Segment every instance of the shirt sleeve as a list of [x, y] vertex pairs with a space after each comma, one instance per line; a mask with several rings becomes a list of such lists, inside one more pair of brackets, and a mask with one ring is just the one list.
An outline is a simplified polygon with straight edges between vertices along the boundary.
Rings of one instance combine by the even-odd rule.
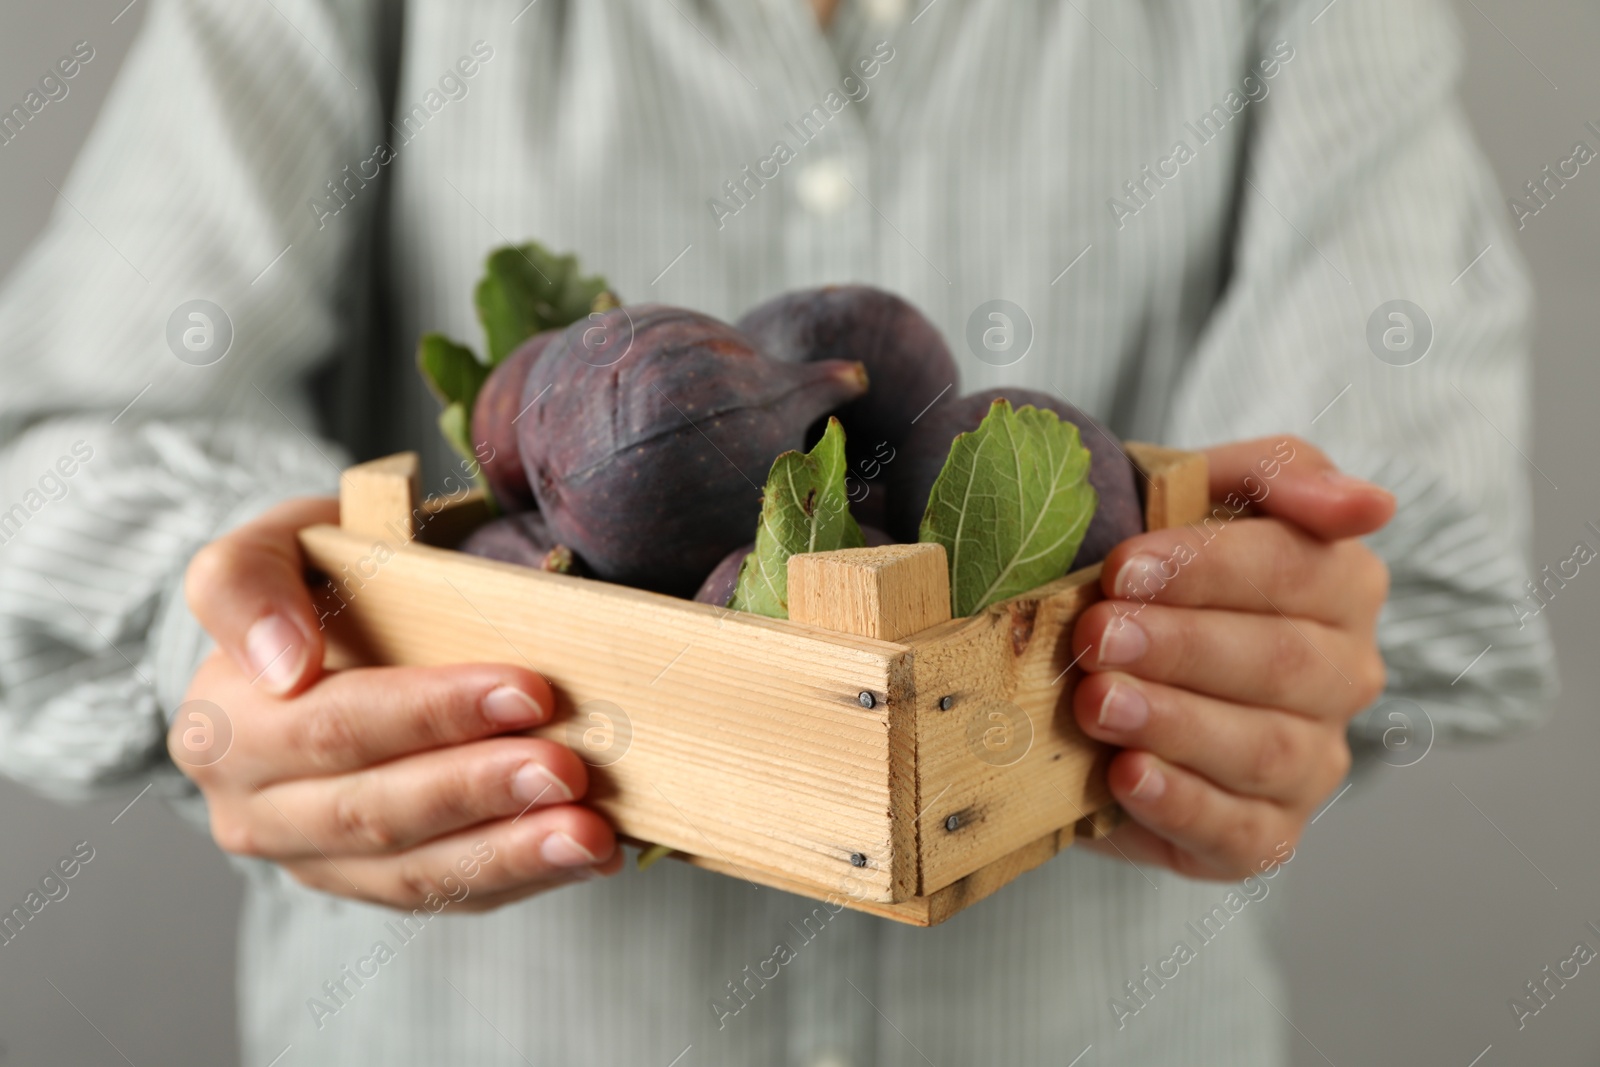
[[1398, 496], [1398, 516], [1369, 542], [1392, 569], [1392, 594], [1379, 622], [1379, 642], [1391, 676], [1386, 699], [1353, 724], [1354, 740], [1379, 745], [1397, 724], [1412, 732], [1401, 740], [1495, 735], [1536, 721], [1555, 688], [1553, 656], [1544, 618], [1523, 611], [1530, 519], [1530, 479], [1547, 480], [1528, 457], [1528, 283], [1491, 175], [1454, 95], [1463, 52], [1459, 27], [1442, 3], [1383, 0], [1312, 0], [1268, 7], [1254, 62], [1278, 59], [1283, 67], [1256, 109], [1241, 171], [1232, 275], [1187, 373], [1175, 414], [1175, 438], [1187, 446], [1286, 431], [1311, 439], [1346, 470], [1386, 486]]
[[[342, 455], [321, 439], [301, 386], [306, 374], [347, 342], [350, 266], [368, 204], [380, 123], [371, 0], [279, 0], [267, 5], [228, 0], [158, 0], [151, 8], [98, 122], [57, 197], [47, 228], [0, 291], [0, 609], [0, 772], [55, 796], [84, 796], [138, 774], [178, 784], [164, 751], [165, 727], [207, 645], [180, 594], [182, 570], [195, 548], [281, 499], [334, 488]], [[25, 148], [26, 132], [3, 150]]]

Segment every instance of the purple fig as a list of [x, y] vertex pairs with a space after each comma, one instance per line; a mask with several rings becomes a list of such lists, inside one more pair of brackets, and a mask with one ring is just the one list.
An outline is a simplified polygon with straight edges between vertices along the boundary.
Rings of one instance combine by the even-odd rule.
[[767, 357], [791, 363], [833, 359], [860, 361], [865, 367], [872, 387], [868, 394], [836, 411], [845, 431], [851, 477], [867, 485], [865, 495], [853, 494], [852, 510], [860, 521], [886, 524], [886, 480], [880, 476], [909, 435], [919, 414], [947, 390], [956, 391], [959, 371], [938, 329], [911, 304], [892, 293], [866, 285], [843, 285], [790, 292], [774, 298], [747, 312], [737, 325]]
[[[745, 557], [754, 550], [754, 543], [748, 543], [731, 551], [705, 579], [692, 599], [724, 608], [732, 597], [737, 585], [738, 576]], [[860, 527], [867, 547], [877, 547], [894, 542], [890, 536], [880, 529], [864, 524]]]
[[706, 577], [693, 597], [696, 602], [725, 607], [735, 592], [738, 576], [744, 560], [754, 549], [754, 542], [743, 545], [728, 553]]
[[582, 568], [569, 548], [557, 542], [551, 534], [543, 517], [537, 512], [524, 512], [495, 519], [474, 530], [459, 547], [461, 551], [482, 557], [564, 574], [582, 573]]
[[773, 461], [782, 452], [804, 447], [806, 427], [829, 411], [866, 393], [867, 375], [859, 363], [831, 360], [797, 366], [763, 358], [742, 334], [710, 316], [659, 304], [615, 309], [570, 326], [533, 367], [525, 383], [518, 441], [528, 480], [553, 533], [603, 579], [687, 597], [725, 554], [748, 539], [760, 515], [761, 491]]
[[508, 512], [524, 511], [535, 506], [535, 500], [520, 459], [517, 441], [517, 425], [523, 404], [523, 387], [530, 369], [552, 340], [560, 336], [561, 330], [546, 330], [527, 339], [491, 371], [480, 390], [473, 407], [471, 434], [484, 475], [502, 508]]
[[915, 541], [931, 490], [948, 456], [951, 443], [958, 434], [976, 430], [995, 399], [1006, 398], [1015, 408], [1027, 405], [1052, 412], [1078, 427], [1082, 442], [1091, 452], [1089, 480], [1098, 495], [1098, 507], [1069, 569], [1076, 569], [1100, 562], [1115, 544], [1145, 530], [1135, 470], [1116, 437], [1098, 422], [1072, 405], [1047, 394], [1020, 388], [1000, 388], [940, 402], [921, 418], [891, 469], [890, 506], [890, 530], [900, 540]]

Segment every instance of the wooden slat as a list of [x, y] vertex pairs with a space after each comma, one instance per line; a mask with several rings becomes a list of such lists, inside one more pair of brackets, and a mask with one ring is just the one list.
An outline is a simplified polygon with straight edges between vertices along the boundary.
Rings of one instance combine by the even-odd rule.
[[[936, 896], [962, 884], [988, 887], [982, 896], [1039, 863], [1044, 839], [1055, 839], [1054, 851], [1067, 847], [1080, 828], [1083, 836], [1104, 837], [1121, 817], [1104, 786], [1104, 768], [1111, 751], [1081, 733], [1071, 712], [1072, 691], [1081, 672], [1072, 666], [1071, 632], [1079, 614], [1099, 598], [1099, 566], [1085, 569], [993, 608], [981, 616], [913, 637], [918, 726], [921, 893]], [[1149, 530], [1198, 522], [1208, 512], [1209, 496], [1205, 456], [1129, 441], [1126, 450], [1141, 472]], [[1017, 763], [997, 766], [974, 749], [972, 737], [994, 716], [997, 730], [1021, 715], [1033, 732], [1031, 746]], [[936, 689], [963, 681], [975, 695], [965, 712], [960, 697], [941, 718]]]
[[751, 866], [736, 867], [715, 858], [675, 853], [672, 858], [700, 867], [776, 889], [820, 900], [829, 900], [852, 909], [910, 925], [922, 927], [937, 925], [969, 906], [991, 895], [1019, 876], [1045, 863], [1071, 844], [1071, 832], [1066, 830], [1051, 833], [1010, 852], [1001, 860], [986, 866], [932, 894], [897, 903], [884, 903], [861, 899], [856, 887], [846, 881], [826, 886], [794, 880], [776, 872]]
[[[1082, 610], [1099, 598], [1099, 567], [1091, 567], [912, 641], [914, 686], [917, 697], [917, 751], [922, 869], [919, 893], [929, 895], [1096, 810], [1109, 800], [1097, 771], [1106, 749], [1081, 734], [1071, 712], [1071, 690], [1078, 674], [1070, 647], [1072, 628]], [[948, 695], [949, 710], [940, 710]]]
[[416, 536], [424, 543], [438, 547], [453, 548], [476, 528], [494, 517], [494, 513], [482, 489], [475, 488], [459, 495], [432, 497], [422, 502], [420, 527]]
[[[591, 799], [625, 835], [746, 865], [764, 866], [809, 883], [832, 884], [845, 873], [872, 898], [887, 903], [910, 889], [895, 886], [892, 812], [910, 791], [890, 775], [896, 760], [908, 767], [911, 752], [891, 752], [891, 715], [898, 713], [895, 689], [905, 686], [904, 646], [805, 627], [620, 586], [551, 574], [416, 544], [393, 550], [330, 526], [302, 530], [301, 542], [312, 567], [340, 579], [324, 618], [337, 657], [346, 662], [423, 665], [494, 661], [529, 665], [549, 679], [557, 692], [562, 720], [536, 733], [581, 748], [587, 726], [605, 727], [596, 710], [625, 725], [631, 737], [625, 756], [591, 770]], [[862, 707], [861, 692], [875, 694], [875, 708]]]

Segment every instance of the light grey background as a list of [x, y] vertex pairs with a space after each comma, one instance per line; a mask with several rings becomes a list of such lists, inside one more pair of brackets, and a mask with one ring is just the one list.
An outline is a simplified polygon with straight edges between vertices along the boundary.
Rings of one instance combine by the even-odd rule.
[[[1477, 749], [1433, 750], [1415, 767], [1381, 768], [1337, 800], [1309, 830], [1294, 865], [1286, 952], [1291, 972], [1297, 1065], [1454, 1065], [1594, 1065], [1600, 1062], [1600, 968], [1588, 967], [1519, 1032], [1506, 1002], [1543, 968], [1566, 958], [1579, 939], [1600, 946], [1584, 922], [1600, 923], [1600, 743], [1593, 703], [1600, 672], [1593, 636], [1600, 627], [1600, 581], [1585, 573], [1551, 605], [1565, 690], [1552, 724], [1532, 737]], [[210, 843], [148, 795], [123, 812], [139, 786], [113, 802], [69, 810], [0, 781], [0, 902], [11, 905], [79, 840], [97, 851], [63, 899], [0, 951], [0, 1067], [66, 1064], [234, 1064], [233, 983], [238, 882]], [[1569, 557], [1586, 521], [1600, 522], [1600, 471], [1594, 463], [1600, 370], [1593, 343], [1600, 222], [1600, 171], [1588, 166], [1517, 237], [1538, 287], [1532, 482], [1536, 507], [1534, 568]], [[1471, 42], [1464, 101], [1503, 187], [1510, 192], [1596, 136], [1583, 125], [1600, 119], [1600, 9], [1570, 0], [1463, 0], [1457, 6]], [[89, 39], [98, 56], [21, 139], [0, 149], [0, 276], [9, 270], [39, 230], [147, 5], [123, 0], [10, 1], [0, 8], [0, 101], [9, 106], [75, 41]]]

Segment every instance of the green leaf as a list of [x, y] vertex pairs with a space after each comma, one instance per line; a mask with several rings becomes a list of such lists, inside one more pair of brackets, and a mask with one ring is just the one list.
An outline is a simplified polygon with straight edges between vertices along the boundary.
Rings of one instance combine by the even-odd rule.
[[637, 857], [637, 870], [642, 871], [647, 870], [662, 858], [671, 854], [674, 850], [668, 846], [653, 843], [646, 848], [642, 848]]
[[774, 461], [763, 495], [762, 515], [755, 541], [755, 550], [745, 558], [729, 608], [787, 619], [787, 562], [791, 555], [865, 546], [862, 532], [849, 512], [846, 485], [845, 435], [839, 420], [830, 417], [825, 433], [810, 453], [785, 452]]
[[446, 404], [438, 419], [438, 426], [445, 439], [464, 460], [464, 468], [471, 471], [474, 483], [484, 491], [486, 501], [492, 512], [499, 510], [494, 495], [480, 464], [477, 459], [471, 435], [471, 419], [470, 408], [460, 403]]
[[564, 327], [588, 315], [600, 295], [607, 292], [605, 280], [599, 276], [583, 277], [575, 255], [556, 256], [534, 241], [518, 246], [507, 246], [492, 251], [486, 262], [486, 274], [475, 289], [475, 305], [486, 336], [489, 366], [497, 365], [526, 339], [546, 330]]
[[920, 528], [919, 541], [944, 545], [949, 561], [953, 616], [965, 617], [992, 603], [1029, 590], [1064, 574], [1082, 541], [1097, 506], [1097, 495], [1088, 482], [1090, 455], [1075, 426], [1052, 413], [1027, 406], [1013, 412], [1007, 400], [997, 399], [976, 431], [958, 435], [932, 491]]
[[418, 362], [425, 381], [445, 405], [460, 404], [470, 411], [490, 369], [481, 363], [470, 349], [438, 333], [427, 333], [420, 339], [418, 350]]

